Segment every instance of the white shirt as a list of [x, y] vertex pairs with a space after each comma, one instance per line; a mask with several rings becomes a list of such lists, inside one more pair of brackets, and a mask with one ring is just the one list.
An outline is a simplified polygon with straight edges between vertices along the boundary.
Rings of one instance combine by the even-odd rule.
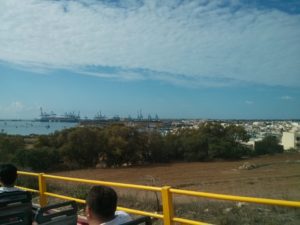
[[6, 192], [21, 191], [22, 191], [22, 190], [16, 187], [0, 187], [0, 193]]
[[120, 211], [116, 211], [115, 214], [115, 218], [113, 220], [103, 223], [99, 224], [102, 225], [118, 225], [128, 222], [132, 220], [130, 216], [126, 212]]

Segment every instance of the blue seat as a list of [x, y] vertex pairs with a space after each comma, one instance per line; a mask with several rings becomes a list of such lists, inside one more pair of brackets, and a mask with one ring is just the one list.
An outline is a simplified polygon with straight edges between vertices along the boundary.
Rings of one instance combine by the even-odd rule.
[[50, 225], [76, 225], [77, 223], [77, 205], [75, 201], [67, 201], [69, 202], [64, 202], [43, 207], [37, 209], [36, 212], [34, 219], [37, 224]]
[[32, 210], [31, 195], [29, 192], [21, 191], [16, 191], [12, 192], [4, 192], [0, 193], [0, 225], [28, 225], [32, 223]]
[[123, 225], [137, 225], [141, 224], [150, 225], [152, 224], [152, 221], [150, 217], [148, 216], [142, 216], [144, 217], [140, 217], [136, 219], [122, 224]]

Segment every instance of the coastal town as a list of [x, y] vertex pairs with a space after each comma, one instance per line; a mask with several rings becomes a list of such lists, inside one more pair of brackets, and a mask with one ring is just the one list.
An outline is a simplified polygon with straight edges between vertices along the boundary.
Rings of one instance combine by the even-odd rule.
[[[250, 137], [248, 142], [245, 144], [253, 148], [255, 147], [255, 142], [260, 141], [267, 136], [275, 136], [279, 141], [283, 147], [284, 150], [300, 150], [300, 120], [165, 120], [163, 124], [166, 125], [160, 130], [163, 132], [171, 132], [173, 133], [180, 129], [184, 128], [189, 129], [198, 129], [201, 124], [208, 122], [219, 122], [224, 127], [226, 127], [233, 124], [233, 125], [242, 126], [246, 130]], [[154, 125], [152, 123], [152, 128]]]
[[[219, 123], [224, 127], [231, 125], [235, 125], [243, 127], [249, 136], [249, 141], [243, 144], [247, 145], [251, 148], [255, 148], [255, 143], [262, 140], [266, 136], [275, 136], [279, 142], [283, 147], [284, 150], [300, 150], [300, 120], [242, 120], [203, 119], [175, 119], [159, 118], [157, 114], [154, 116], [149, 115], [145, 118], [140, 110], [136, 117], [125, 117], [125, 118], [117, 116], [109, 117], [101, 114], [101, 112], [97, 113], [95, 117], [91, 118], [86, 117], [82, 119], [79, 114], [71, 113], [67, 113], [63, 116], [57, 116], [53, 112], [49, 113], [46, 113], [41, 110], [40, 118], [31, 121], [25, 120], [0, 120], [1, 133], [8, 133], [12, 130], [14, 134], [18, 134], [17, 128], [23, 128], [34, 129], [38, 124], [40, 131], [26, 132], [29, 134], [39, 134], [39, 133], [43, 127], [45, 131], [43, 134], [49, 133], [63, 129], [69, 128], [74, 126], [87, 127], [93, 126], [98, 127], [105, 127], [114, 124], [123, 124], [124, 126], [137, 128], [141, 131], [157, 131], [162, 134], [175, 133], [181, 129], [197, 129], [202, 125], [209, 122]], [[9, 126], [13, 121], [13, 129]]]

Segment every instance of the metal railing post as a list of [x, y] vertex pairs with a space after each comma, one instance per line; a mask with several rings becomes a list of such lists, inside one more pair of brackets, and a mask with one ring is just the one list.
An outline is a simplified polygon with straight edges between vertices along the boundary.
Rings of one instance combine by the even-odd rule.
[[169, 186], [166, 186], [162, 187], [162, 193], [163, 211], [163, 215], [164, 225], [171, 225], [173, 224], [172, 220], [174, 212], [173, 211], [173, 206], [172, 193], [169, 191], [171, 187]]
[[39, 187], [39, 193], [40, 197], [39, 198], [40, 206], [42, 207], [47, 205], [47, 197], [44, 193], [46, 192], [46, 184], [44, 176], [44, 173], [40, 173], [38, 177]]

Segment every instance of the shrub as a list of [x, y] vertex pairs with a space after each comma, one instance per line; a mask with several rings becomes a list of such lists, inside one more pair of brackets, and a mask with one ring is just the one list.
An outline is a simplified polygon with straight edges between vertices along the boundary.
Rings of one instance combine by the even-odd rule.
[[255, 153], [258, 155], [267, 154], [282, 153], [283, 151], [283, 146], [281, 145], [279, 145], [279, 141], [276, 137], [272, 136], [267, 136], [261, 141], [259, 141], [255, 143]]
[[42, 147], [44, 148], [38, 148], [27, 150], [19, 150], [16, 154], [13, 160], [17, 163], [16, 164], [24, 168], [29, 168], [35, 171], [48, 171], [57, 168], [61, 161], [61, 158], [59, 154], [58, 150], [46, 147]]

